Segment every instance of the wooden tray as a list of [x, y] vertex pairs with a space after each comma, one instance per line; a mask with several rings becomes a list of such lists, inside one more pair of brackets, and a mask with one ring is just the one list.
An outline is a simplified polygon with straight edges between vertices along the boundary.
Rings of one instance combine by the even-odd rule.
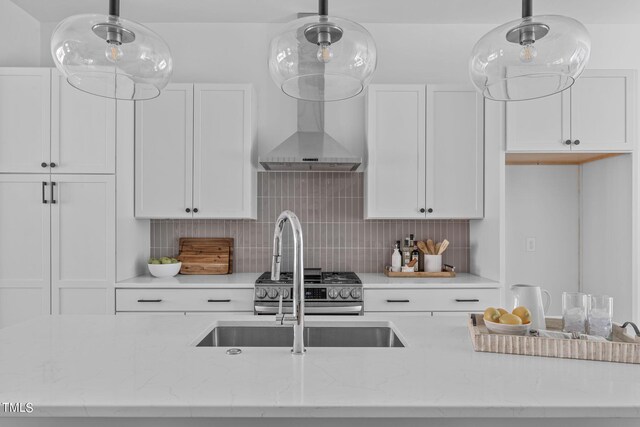
[[[574, 339], [560, 339], [541, 337], [492, 334], [487, 329], [481, 314], [471, 314], [468, 320], [468, 326], [474, 351], [510, 354], [562, 358], [640, 364], [640, 338], [635, 338], [627, 335], [620, 325], [613, 324], [613, 341], [602, 342]], [[562, 319], [546, 318], [546, 325], [549, 330], [562, 331]]]
[[392, 272], [385, 268], [384, 273], [387, 277], [396, 278], [449, 278], [456, 277], [455, 272], [444, 271], [440, 272], [426, 272], [422, 271], [418, 272]]
[[182, 262], [180, 274], [194, 274], [211, 275], [230, 274], [233, 270], [233, 252], [234, 238], [180, 238], [179, 242], [180, 248], [180, 255], [176, 258]]

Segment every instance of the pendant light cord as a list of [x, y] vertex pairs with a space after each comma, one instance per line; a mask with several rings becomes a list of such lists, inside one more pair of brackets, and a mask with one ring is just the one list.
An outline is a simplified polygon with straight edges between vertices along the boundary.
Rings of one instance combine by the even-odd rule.
[[319, 0], [319, 13], [317, 13], [321, 16], [328, 16], [328, 0]]
[[522, 18], [532, 17], [533, 13], [533, 0], [522, 0]]
[[120, 1], [118, 0], [109, 0], [109, 15], [114, 16], [119, 16], [120, 14]]

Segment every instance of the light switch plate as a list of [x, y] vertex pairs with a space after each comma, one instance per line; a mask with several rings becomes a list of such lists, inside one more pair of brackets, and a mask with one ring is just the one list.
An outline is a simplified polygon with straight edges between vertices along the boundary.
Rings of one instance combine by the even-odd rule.
[[525, 243], [525, 247], [527, 252], [535, 252], [536, 250], [536, 238], [534, 237], [527, 237]]

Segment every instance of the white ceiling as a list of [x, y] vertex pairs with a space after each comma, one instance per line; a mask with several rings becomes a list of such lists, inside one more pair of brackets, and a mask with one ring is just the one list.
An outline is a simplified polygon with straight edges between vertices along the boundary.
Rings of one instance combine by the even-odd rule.
[[[517, 18], [520, 13], [521, 0], [330, 0], [330, 14], [349, 18], [365, 23], [499, 23]], [[317, 10], [317, 0], [121, 0], [121, 16], [146, 23], [155, 22], [197, 23], [212, 22], [284, 22], [290, 20], [299, 12], [313, 12]], [[534, 5], [534, 14], [558, 14], [571, 16], [587, 24], [640, 24], [640, 0], [535, 0]], [[108, 0], [11, 0], [17, 5], [41, 22], [57, 22], [68, 16], [81, 13], [106, 13]]]

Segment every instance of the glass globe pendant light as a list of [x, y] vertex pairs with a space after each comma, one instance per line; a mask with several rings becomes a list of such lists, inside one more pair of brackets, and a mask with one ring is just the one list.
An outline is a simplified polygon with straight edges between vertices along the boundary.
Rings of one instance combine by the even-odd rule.
[[141, 24], [121, 18], [119, 14], [119, 0], [109, 0], [109, 15], [87, 14], [68, 17], [58, 24], [51, 38], [51, 53], [57, 67], [71, 85], [80, 90], [99, 96], [124, 100], [142, 100], [155, 98], [168, 83], [172, 74], [173, 62], [168, 46], [156, 33]]
[[588, 31], [579, 21], [568, 17], [556, 15], [548, 15], [532, 16], [532, 0], [522, 0], [522, 18], [497, 27], [481, 38], [473, 49], [469, 64], [470, 77], [476, 87], [486, 98], [502, 101], [517, 101], [545, 97], [562, 91], [572, 86], [584, 69], [590, 57], [591, 43]]
[[310, 15], [290, 22], [271, 40], [268, 64], [272, 78], [285, 94], [298, 99], [324, 102], [341, 100], [353, 97], [362, 92], [371, 79], [377, 64], [376, 47], [372, 36], [366, 29], [357, 23], [346, 19], [328, 16], [328, 0], [319, 0], [319, 15]]

